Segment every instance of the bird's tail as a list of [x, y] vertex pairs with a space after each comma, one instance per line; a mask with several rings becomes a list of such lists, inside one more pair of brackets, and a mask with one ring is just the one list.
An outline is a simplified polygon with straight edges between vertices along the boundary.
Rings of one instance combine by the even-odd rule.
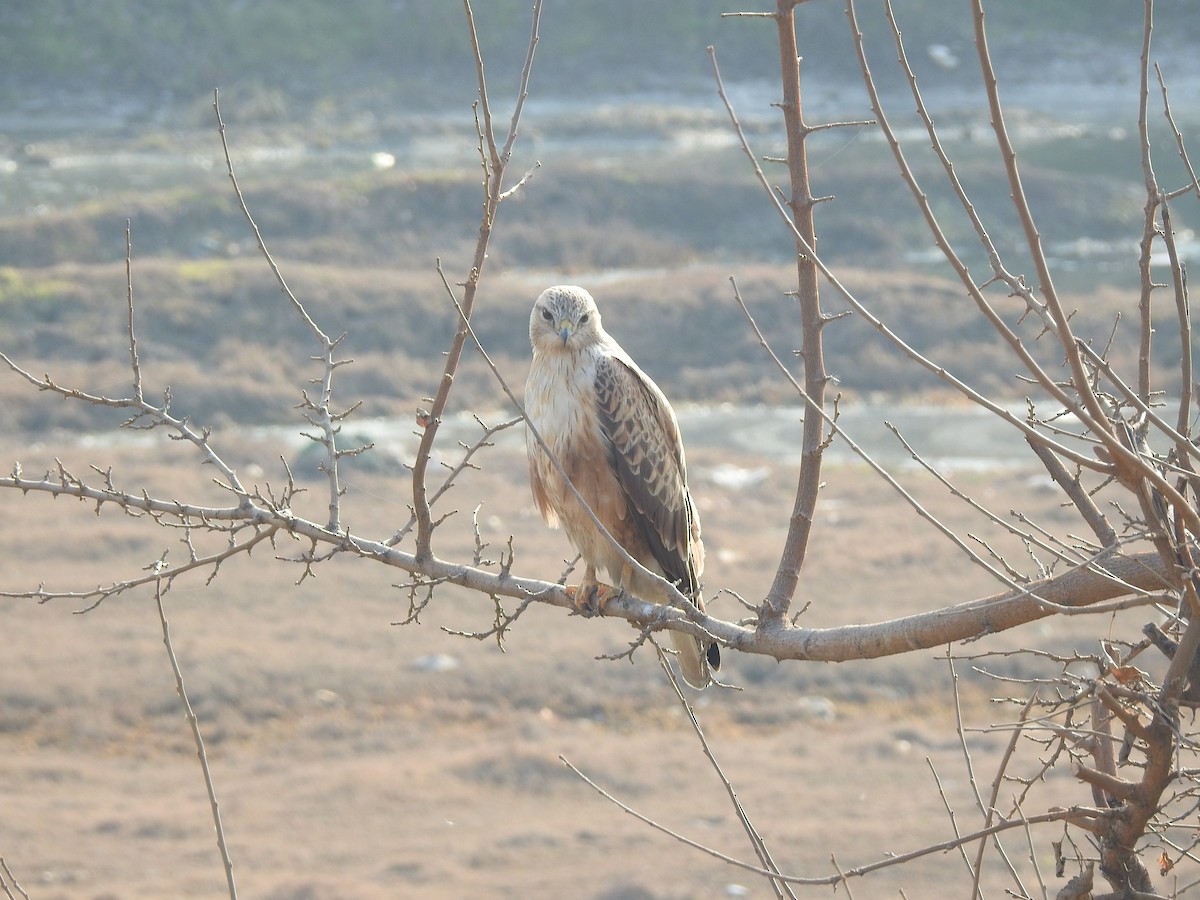
[[681, 671], [688, 684], [697, 689], [703, 689], [712, 683], [712, 671], [720, 668], [720, 658], [718, 645], [708, 640], [703, 642], [694, 636], [673, 630], [671, 636], [678, 658]]

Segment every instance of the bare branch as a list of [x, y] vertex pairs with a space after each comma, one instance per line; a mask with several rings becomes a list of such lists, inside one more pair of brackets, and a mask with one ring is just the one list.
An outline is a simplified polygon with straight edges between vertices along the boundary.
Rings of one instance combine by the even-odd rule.
[[1067, 496], [1104, 547], [1114, 547], [1118, 541], [1117, 533], [1081, 483], [1078, 474], [1072, 475], [1048, 446], [1039, 441], [1028, 440], [1029, 447], [1042, 462], [1051, 478]]
[[[875, 329], [912, 361], [976, 403], [1033, 439], [1045, 441], [1049, 439], [996, 401], [978, 392], [946, 369], [926, 357], [906, 342], [873, 313], [849, 290], [832, 270], [810, 247], [803, 247], [806, 256], [811, 259], [820, 273], [847, 303]], [[798, 241], [803, 240], [761, 169], [732, 111], [732, 106], [728, 106], [734, 126], [745, 154], [752, 160], [759, 181]], [[1114, 474], [1111, 466], [1098, 462], [1095, 458], [1059, 444], [1051, 444], [1060, 455], [1083, 467], [1106, 474]], [[1049, 387], [1063, 406], [1073, 406], [1073, 400], [1047, 377]]]
[[[1018, 718], [1018, 725], [1011, 730], [1010, 737], [993, 778], [990, 795], [982, 808], [984, 815], [984, 827], [989, 826], [996, 816], [998, 798], [1005, 772], [1013, 755], [1022, 732], [1022, 726], [1037, 698], [1036, 690], [1031, 693]], [[980, 896], [980, 877], [982, 873], [982, 861], [986, 846], [986, 841], [981, 840], [973, 863], [974, 873], [971, 900], [977, 900]], [[1020, 888], [1024, 890], [1014, 872], [1014, 878]], [[1001, 847], [998, 840], [994, 838], [997, 848]], [[1003, 858], [1008, 864], [1008, 856], [1004, 853]], [[965, 733], [962, 738], [965, 743]], [[1008, 865], [1012, 872], [1011, 863]]]
[[4, 858], [0, 856], [0, 888], [3, 888], [6, 897], [10, 900], [16, 900], [16, 896], [13, 893], [14, 889], [21, 896], [22, 900], [29, 900], [29, 894], [21, 887]]
[[126, 254], [125, 258], [127, 293], [128, 327], [130, 360], [133, 379], [134, 398], [139, 401], [143, 400], [142, 380], [137, 348], [137, 343], [134, 325], [134, 298], [132, 274], [132, 248], [131, 225], [130, 221], [126, 219]]
[[[189, 701], [181, 669], [173, 647], [169, 626], [162, 599], [163, 591], [161, 583], [156, 583], [155, 598], [165, 648], [175, 679], [176, 689], [191, 730], [209, 799], [218, 847], [223, 863], [230, 900], [236, 900], [237, 894], [232, 861], [226, 840], [213, 778], [206, 754], [204, 742], [198, 719]], [[157, 565], [154, 573], [159, 574]]]
[[[725, 774], [704, 734], [699, 721], [692, 706], [687, 699], [662, 649], [655, 643], [660, 665], [685, 713], [705, 755], [718, 777], [762, 867], [771, 872], [779, 874], [780, 870], [771, 855], [761, 835], [750, 819], [737, 795], [732, 783]], [[771, 884], [777, 896], [795, 898], [794, 894], [785, 883], [772, 878]]]
[[1098, 437], [1107, 438], [1106, 444], [1113, 442], [1105, 411], [1088, 387], [1088, 380], [1067, 315], [1062, 306], [1053, 282], [1038, 230], [1024, 191], [1022, 179], [1016, 163], [1016, 154], [1007, 130], [1005, 117], [999, 96], [999, 88], [988, 45], [982, 0], [972, 0], [973, 18], [975, 30], [975, 44], [989, 106], [990, 119], [1010, 186], [1012, 203], [1021, 222], [1027, 246], [1033, 261], [1042, 298], [1045, 303], [1070, 369], [1074, 387], [1085, 411], [1088, 426]]
[[1157, 61], [1154, 67], [1162, 95], [1164, 110], [1164, 115], [1170, 127], [1175, 139], [1177, 151], [1189, 177], [1189, 183], [1182, 188], [1168, 195], [1166, 199], [1173, 199], [1173, 197], [1186, 192], [1195, 192], [1200, 199], [1200, 182], [1186, 149], [1182, 133], [1175, 122], [1169, 101], [1166, 83]]
[[[469, 0], [464, 0], [477, 75], [479, 103], [483, 119], [481, 132], [490, 152], [484, 161], [485, 187], [484, 210], [470, 273], [465, 282], [461, 310], [463, 323], [469, 323], [475, 301], [477, 286], [485, 263], [495, 217], [504, 194], [503, 181], [517, 135], [537, 43], [542, 4], [540, 0], [535, 0], [532, 15], [531, 34], [521, 75], [519, 93], [503, 149], [497, 152], [482, 56], [475, 27], [474, 16]], [[430, 408], [427, 425], [422, 433], [413, 467], [413, 508], [417, 521], [417, 556], [424, 557], [432, 555], [432, 521], [426, 476], [431, 451], [447, 406], [453, 382], [468, 335], [465, 324], [457, 329], [446, 358], [445, 366]]]
[[[156, 406], [140, 397], [126, 398], [113, 398], [59, 385], [47, 375], [40, 378], [20, 366], [4, 353], [0, 351], [0, 360], [12, 371], [40, 390], [54, 393], [65, 398], [76, 400], [97, 406], [131, 411], [131, 417], [122, 423], [124, 427], [149, 428], [164, 426], [176, 432], [179, 438], [192, 444], [200, 450], [205, 462], [214, 466], [223, 476], [226, 486], [238, 496], [245, 496], [247, 492], [233, 468], [226, 463], [209, 441], [210, 433], [206, 430], [196, 431], [188, 418], [177, 418], [170, 413], [169, 389], [161, 406]], [[138, 424], [148, 420], [148, 425]]]

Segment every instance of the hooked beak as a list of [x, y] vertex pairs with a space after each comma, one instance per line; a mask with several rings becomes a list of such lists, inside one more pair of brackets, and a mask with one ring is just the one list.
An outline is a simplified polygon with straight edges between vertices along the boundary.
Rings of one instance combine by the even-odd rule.
[[568, 321], [560, 321], [560, 326], [559, 335], [564, 346], [566, 345], [569, 339], [576, 329], [575, 323]]

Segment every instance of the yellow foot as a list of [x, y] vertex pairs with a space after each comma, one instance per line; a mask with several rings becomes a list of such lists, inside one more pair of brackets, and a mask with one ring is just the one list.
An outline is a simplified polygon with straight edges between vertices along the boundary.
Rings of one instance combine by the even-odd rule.
[[565, 589], [572, 600], [577, 611], [586, 617], [590, 617], [604, 614], [605, 607], [610, 600], [622, 593], [620, 589], [593, 581], [585, 582], [576, 587], [568, 585]]

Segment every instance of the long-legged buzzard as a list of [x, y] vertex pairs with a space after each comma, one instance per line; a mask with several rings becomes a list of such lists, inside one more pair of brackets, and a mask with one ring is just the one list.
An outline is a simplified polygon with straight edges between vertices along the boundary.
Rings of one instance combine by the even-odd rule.
[[[529, 323], [533, 357], [525, 395], [526, 415], [589, 508], [621, 547], [645, 568], [676, 584], [703, 611], [704, 605], [700, 590], [704, 559], [699, 518], [688, 489], [684, 452], [675, 413], [660, 389], [603, 328], [595, 302], [588, 292], [576, 286], [556, 286], [543, 291], [534, 305]], [[529, 433], [527, 443], [531, 487], [537, 506], [550, 527], [561, 525], [587, 566], [575, 600], [582, 606], [590, 603], [597, 590], [597, 568], [603, 568], [616, 586], [638, 596], [641, 578], [599, 530], [541, 446]], [[694, 687], [706, 687], [721, 661], [716, 643], [672, 630], [672, 637], [684, 677]]]

